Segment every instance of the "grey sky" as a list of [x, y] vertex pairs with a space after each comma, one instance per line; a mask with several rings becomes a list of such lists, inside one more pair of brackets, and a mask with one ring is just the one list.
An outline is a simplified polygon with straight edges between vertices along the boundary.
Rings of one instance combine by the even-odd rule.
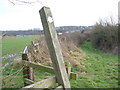
[[111, 16], [116, 20], [117, 20], [118, 14], [118, 1], [120, 0], [42, 0], [42, 3], [38, 3], [31, 5], [14, 5], [9, 2], [7, 1], [9, 0], [0, 0], [0, 30], [15, 30], [35, 28], [41, 28], [42, 30], [42, 26], [39, 14], [39, 10], [40, 10], [42, 6], [47, 6], [51, 8], [52, 13], [55, 25], [56, 26], [60, 26], [77, 25], [77, 26], [84, 25], [88, 26], [90, 25], [94, 25], [100, 18], [102, 19], [106, 19], [110, 17]]

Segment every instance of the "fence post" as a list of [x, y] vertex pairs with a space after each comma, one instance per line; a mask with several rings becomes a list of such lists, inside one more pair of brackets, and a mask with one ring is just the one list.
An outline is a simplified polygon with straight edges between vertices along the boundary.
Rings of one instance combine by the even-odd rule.
[[[33, 81], [34, 81], [34, 71], [32, 67], [29, 67], [29, 79]], [[28, 61], [31, 62], [32, 62], [32, 58], [31, 53], [28, 53]]]
[[26, 83], [26, 79], [28, 79], [34, 81], [34, 72], [32, 67], [29, 67], [24, 65], [24, 61], [28, 61], [31, 62], [32, 60], [31, 54], [29, 53], [28, 52], [27, 45], [22, 55], [23, 65], [23, 76], [24, 82], [24, 86], [28, 85], [30, 85]]
[[[23, 74], [24, 86], [25, 86], [29, 85], [25, 82], [25, 79], [29, 79], [29, 67], [25, 66], [24, 65], [24, 61], [23, 63]], [[28, 58], [26, 53], [23, 53], [22, 56], [22, 60], [27, 61], [28, 61]]]
[[54, 24], [52, 16], [50, 9], [51, 8], [45, 7], [44, 7], [39, 11], [40, 13], [41, 19], [44, 30], [45, 35], [46, 39], [50, 54], [52, 62], [53, 62], [54, 69], [58, 84], [64, 86], [62, 87], [66, 89], [69, 88], [70, 90], [70, 84], [66, 70], [62, 54], [60, 46], [57, 35]]

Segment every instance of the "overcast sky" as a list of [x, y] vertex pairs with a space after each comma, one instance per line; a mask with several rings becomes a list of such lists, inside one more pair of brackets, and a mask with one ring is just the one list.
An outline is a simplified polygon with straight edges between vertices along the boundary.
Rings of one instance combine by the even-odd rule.
[[42, 6], [46, 6], [51, 8], [52, 13], [55, 25], [56, 26], [67, 26], [71, 25], [74, 26], [78, 26], [82, 25], [87, 26], [93, 25], [100, 19], [106, 19], [110, 17], [111, 15], [116, 21], [118, 14], [118, 1], [120, 0], [40, 0], [43, 2], [30, 5], [14, 5], [6, 0], [0, 0], [0, 30], [22, 30], [34, 28], [38, 28], [42, 29], [42, 26], [39, 14], [39, 10], [40, 10]]

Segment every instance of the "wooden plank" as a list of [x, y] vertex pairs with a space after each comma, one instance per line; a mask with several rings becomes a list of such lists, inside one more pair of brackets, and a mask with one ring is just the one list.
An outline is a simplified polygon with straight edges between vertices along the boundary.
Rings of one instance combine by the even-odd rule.
[[51, 8], [45, 7], [44, 7], [39, 11], [40, 13], [41, 19], [45, 35], [46, 39], [50, 54], [51, 58], [51, 59], [53, 63], [55, 74], [56, 75], [58, 84], [63, 86], [65, 88], [70, 88], [70, 84], [67, 74], [63, 58], [60, 46], [57, 35], [54, 24], [52, 16], [50, 9]]
[[25, 80], [25, 84], [26, 83], [29, 85], [34, 83], [35, 82], [31, 80], [26, 78]]
[[[33, 67], [35, 69], [40, 70], [53, 74], [55, 74], [54, 71], [53, 67], [43, 65], [32, 62], [25, 61], [23, 60], [24, 65], [27, 66]], [[70, 71], [72, 70], [69, 70], [70, 75], [70, 79], [76, 80], [78, 76], [77, 73], [71, 72]]]
[[51, 77], [47, 79], [40, 81], [35, 83], [22, 88], [23, 90], [27, 88], [48, 88], [53, 85], [56, 84], [56, 80], [55, 76], [53, 77]]
[[64, 90], [63, 87], [64, 86], [59, 86], [54, 89], [55, 90]]
[[44, 71], [49, 73], [54, 74], [54, 72], [53, 67], [46, 66], [38, 64], [33, 62], [23, 61], [24, 65], [27, 66], [33, 67], [33, 68]]
[[23, 52], [23, 54], [28, 53], [28, 47], [26, 46]]

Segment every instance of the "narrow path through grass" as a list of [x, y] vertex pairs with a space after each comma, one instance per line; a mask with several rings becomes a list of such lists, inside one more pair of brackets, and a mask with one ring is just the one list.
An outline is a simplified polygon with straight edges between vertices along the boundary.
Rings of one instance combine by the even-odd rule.
[[83, 51], [87, 54], [87, 58], [88, 59], [84, 60], [85, 67], [83, 72], [79, 72], [80, 74], [79, 78], [76, 81], [72, 80], [71, 81], [72, 88], [117, 88], [118, 86], [118, 56], [107, 54], [99, 50], [95, 49], [91, 43], [89, 42], [85, 42], [82, 46]]

